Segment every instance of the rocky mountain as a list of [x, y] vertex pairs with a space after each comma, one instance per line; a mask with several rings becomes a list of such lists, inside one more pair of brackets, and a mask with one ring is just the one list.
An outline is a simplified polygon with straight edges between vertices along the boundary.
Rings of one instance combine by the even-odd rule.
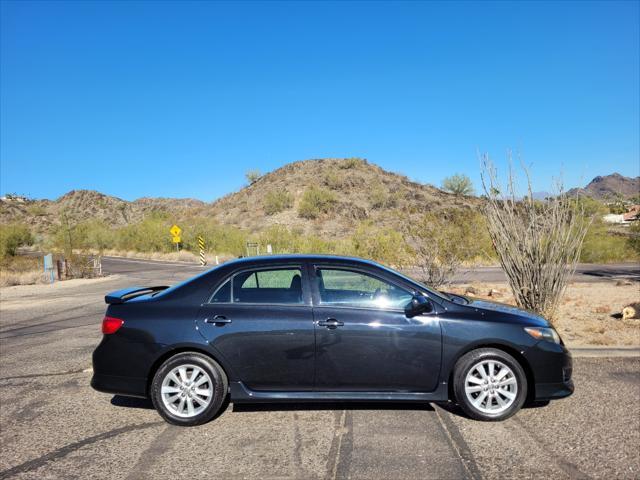
[[[291, 163], [262, 176], [252, 184], [210, 203], [193, 199], [141, 198], [131, 202], [94, 191], [74, 190], [55, 200], [33, 200], [12, 198], [0, 200], [0, 223], [23, 222], [32, 226], [36, 231], [47, 232], [60, 223], [64, 215], [75, 223], [90, 220], [104, 220], [117, 227], [137, 222], [154, 212], [161, 212], [176, 222], [189, 217], [206, 217], [215, 219], [218, 223], [236, 226], [249, 231], [260, 231], [272, 225], [281, 225], [304, 232], [323, 236], [342, 237], [350, 235], [361, 221], [369, 220], [380, 226], [396, 226], [403, 215], [452, 208], [472, 208], [480, 203], [476, 197], [455, 196], [432, 186], [412, 181], [405, 176], [387, 171], [362, 159], [319, 159]], [[311, 189], [326, 201], [323, 208], [313, 214], [301, 215], [300, 206], [306, 191]]]
[[621, 197], [626, 199], [640, 195], [640, 176], [636, 177], [626, 177], [617, 173], [604, 176], [596, 176], [585, 188], [576, 188], [572, 189], [567, 193], [583, 195], [602, 200], [610, 200], [617, 199]]

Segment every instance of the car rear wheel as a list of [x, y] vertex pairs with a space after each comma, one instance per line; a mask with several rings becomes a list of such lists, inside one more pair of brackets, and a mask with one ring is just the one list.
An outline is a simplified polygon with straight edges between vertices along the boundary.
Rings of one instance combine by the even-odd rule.
[[459, 359], [456, 365], [454, 375], [454, 392], [457, 403], [468, 416], [475, 419], [489, 421], [497, 421], [506, 419], [515, 414], [523, 405], [527, 395], [527, 382], [525, 373], [520, 364], [509, 354], [501, 350], [490, 348], [484, 348], [469, 352]]
[[219, 411], [225, 399], [228, 388], [228, 382], [223, 370], [214, 360], [202, 354], [191, 352], [186, 352], [175, 355], [163, 363], [154, 376], [151, 387], [150, 395], [154, 406], [160, 415], [168, 422], [176, 425], [187, 426], [193, 426], [205, 423], [213, 418]]

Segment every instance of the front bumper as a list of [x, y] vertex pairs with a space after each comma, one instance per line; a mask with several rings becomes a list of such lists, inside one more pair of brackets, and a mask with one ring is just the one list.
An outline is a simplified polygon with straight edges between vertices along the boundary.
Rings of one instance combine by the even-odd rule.
[[525, 356], [531, 368], [531, 372], [534, 379], [534, 394], [533, 398], [537, 401], [544, 401], [568, 397], [574, 392], [574, 384], [572, 378], [573, 366], [571, 352], [563, 345], [556, 344], [545, 340], [542, 340], [525, 352]]
[[543, 401], [564, 398], [570, 396], [574, 391], [574, 385], [573, 380], [568, 380], [567, 382], [555, 383], [550, 383], [536, 384], [535, 389], [535, 395], [536, 401]]

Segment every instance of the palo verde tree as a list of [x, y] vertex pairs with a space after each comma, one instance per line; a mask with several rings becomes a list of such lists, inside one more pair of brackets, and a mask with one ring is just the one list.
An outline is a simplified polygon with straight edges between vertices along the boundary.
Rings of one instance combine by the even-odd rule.
[[455, 195], [473, 195], [474, 191], [473, 184], [471, 180], [467, 175], [463, 174], [456, 174], [445, 178], [442, 182], [442, 187], [444, 190], [454, 194]]
[[534, 199], [528, 170], [523, 166], [527, 183], [524, 195], [519, 192], [511, 161], [505, 187], [500, 183], [496, 169], [487, 154], [481, 158], [482, 166], [482, 184], [486, 200], [485, 211], [489, 232], [500, 263], [506, 275], [518, 306], [553, 319], [560, 299], [573, 272], [580, 254], [582, 244], [591, 220], [584, 215], [582, 204], [575, 198], [570, 198], [564, 190], [562, 182], [558, 180], [554, 195], [540, 202]]

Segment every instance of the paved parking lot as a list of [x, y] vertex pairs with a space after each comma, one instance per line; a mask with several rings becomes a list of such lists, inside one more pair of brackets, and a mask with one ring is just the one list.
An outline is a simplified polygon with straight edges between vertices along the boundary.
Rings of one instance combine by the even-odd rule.
[[435, 406], [356, 404], [253, 406], [229, 406], [215, 421], [200, 427], [185, 429], [165, 424], [147, 402], [97, 393], [90, 388], [90, 354], [101, 337], [99, 325], [104, 312], [103, 293], [127, 285], [178, 281], [193, 273], [178, 266], [149, 271], [143, 263], [118, 277], [97, 283], [49, 289], [27, 296], [3, 295], [0, 319], [0, 478], [242, 478], [396, 479], [455, 478], [640, 478], [640, 358], [576, 358], [575, 363], [576, 395], [543, 408], [529, 408], [503, 423], [481, 423], [466, 419], [454, 409]]

